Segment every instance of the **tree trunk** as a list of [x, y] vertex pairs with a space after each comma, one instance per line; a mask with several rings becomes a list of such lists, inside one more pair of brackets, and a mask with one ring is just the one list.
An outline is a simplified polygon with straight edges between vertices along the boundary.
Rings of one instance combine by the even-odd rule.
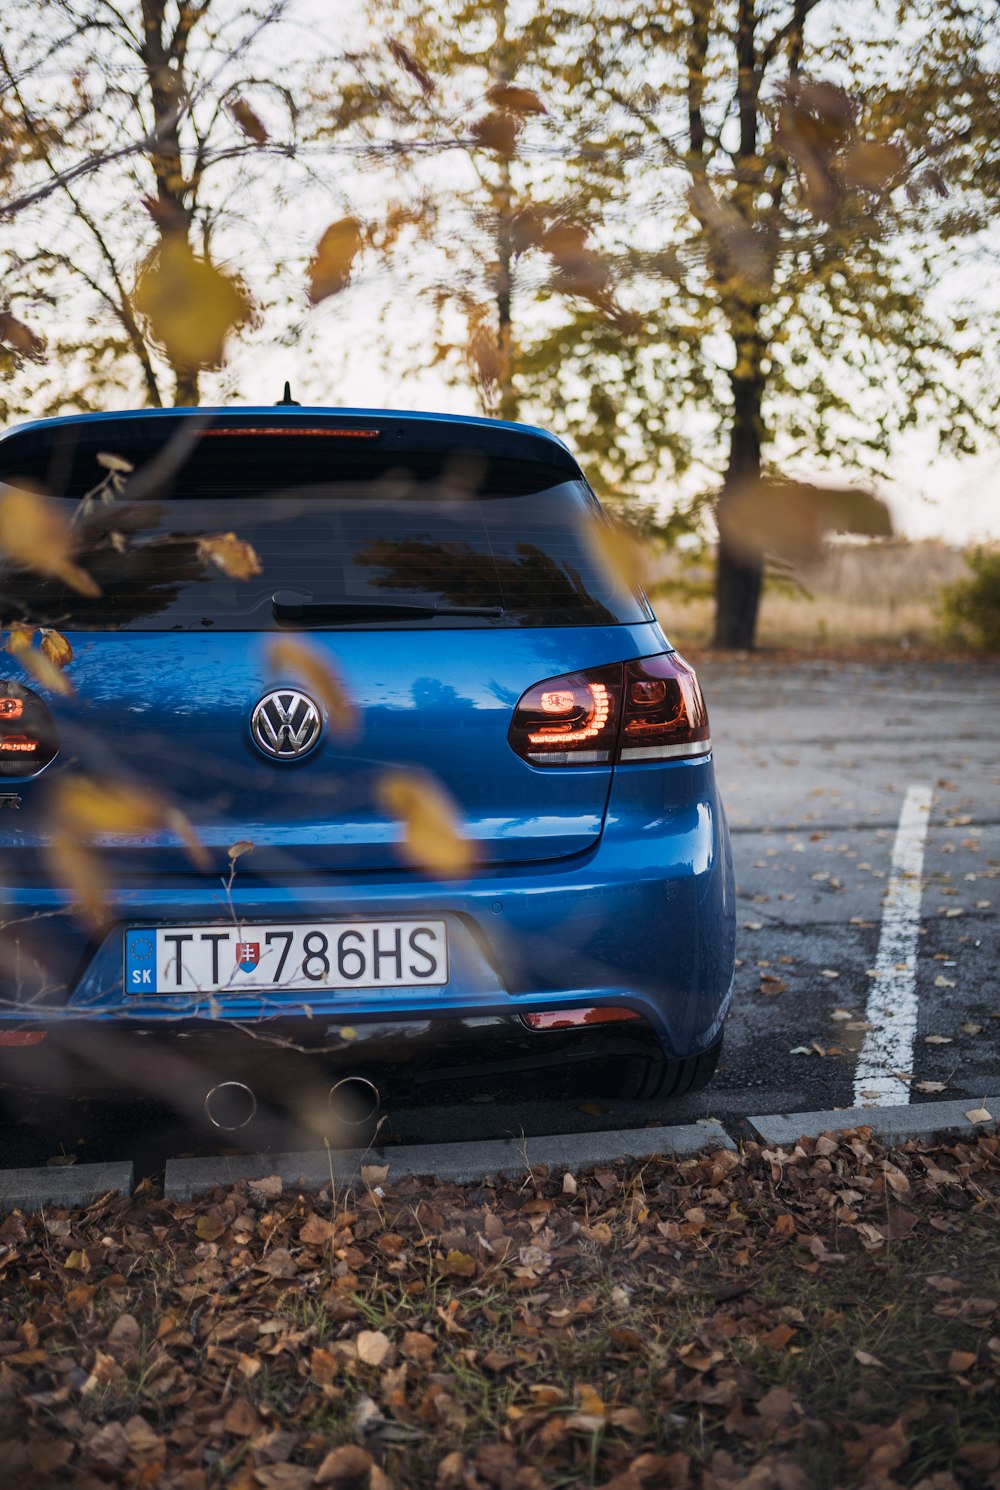
[[[763, 579], [764, 554], [747, 549], [744, 535], [734, 532], [730, 517], [730, 502], [738, 491], [759, 484], [761, 468], [764, 344], [759, 323], [763, 301], [760, 283], [755, 286], [745, 267], [736, 266], [736, 292], [729, 304], [729, 318], [735, 353], [735, 364], [731, 375], [732, 411], [729, 461], [717, 509], [719, 536], [716, 584], [716, 614], [713, 644], [722, 649], [750, 650], [754, 647]], [[737, 94], [740, 137], [734, 202], [748, 228], [754, 224], [756, 213], [753, 185], [757, 160], [760, 81], [755, 37], [759, 20], [755, 0], [738, 0], [735, 44], [737, 68]]]
[[713, 646], [729, 650], [750, 650], [754, 647], [763, 579], [764, 555], [747, 549], [743, 536], [733, 532], [729, 516], [730, 499], [739, 490], [759, 483], [761, 471], [763, 376], [760, 370], [760, 343], [756, 337], [738, 345], [737, 366], [732, 375], [733, 406], [729, 461], [716, 513], [719, 536], [716, 583], [716, 613]]
[[200, 397], [200, 377], [198, 369], [180, 368], [174, 369], [175, 384], [173, 404], [178, 407], [198, 405]]

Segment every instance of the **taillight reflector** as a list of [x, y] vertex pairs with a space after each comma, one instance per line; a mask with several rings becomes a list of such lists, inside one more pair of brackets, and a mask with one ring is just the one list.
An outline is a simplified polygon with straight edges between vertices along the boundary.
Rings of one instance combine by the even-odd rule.
[[518, 755], [533, 765], [608, 764], [697, 757], [711, 752], [708, 714], [695, 673], [677, 653], [673, 652], [546, 679], [526, 691], [517, 704], [509, 733], [509, 742]]
[[24, 1048], [36, 1046], [46, 1038], [47, 1031], [19, 1029], [21, 1030], [0, 1030], [0, 1048]]
[[636, 1011], [622, 1006], [597, 1006], [583, 1008], [526, 1013], [521, 1016], [524, 1023], [533, 1030], [551, 1030], [578, 1027], [636, 1019], [641, 1017]]

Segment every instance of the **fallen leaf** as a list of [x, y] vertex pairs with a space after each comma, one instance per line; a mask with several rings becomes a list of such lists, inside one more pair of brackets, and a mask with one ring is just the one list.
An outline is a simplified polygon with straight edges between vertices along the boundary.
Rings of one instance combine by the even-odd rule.
[[991, 1122], [994, 1120], [992, 1114], [984, 1107], [978, 1107], [965, 1113], [966, 1120], [973, 1124], [977, 1124]]
[[261, 1420], [256, 1410], [246, 1399], [237, 1397], [230, 1404], [223, 1417], [223, 1427], [226, 1432], [238, 1437], [247, 1438], [254, 1434], [261, 1426]]
[[379, 1366], [384, 1362], [392, 1347], [389, 1338], [381, 1331], [362, 1331], [356, 1338], [355, 1343], [359, 1360], [366, 1365]]
[[952, 1037], [947, 1037], [937, 1034], [925, 1036], [924, 1043], [932, 1045], [941, 1045], [953, 1043]]
[[333, 1222], [319, 1216], [311, 1212], [304, 1222], [299, 1232], [299, 1240], [305, 1245], [325, 1245], [332, 1239], [335, 1233], [335, 1226]]
[[475, 1258], [457, 1249], [450, 1249], [441, 1267], [441, 1271], [451, 1276], [462, 1277], [471, 1277], [475, 1275], [476, 1267]]
[[854, 1350], [854, 1357], [857, 1362], [863, 1366], [884, 1369], [883, 1364], [873, 1355], [861, 1349]]
[[315, 1474], [313, 1483], [320, 1486], [331, 1485], [337, 1490], [364, 1490], [369, 1484], [374, 1460], [370, 1454], [356, 1445], [343, 1445], [331, 1450], [325, 1457]]

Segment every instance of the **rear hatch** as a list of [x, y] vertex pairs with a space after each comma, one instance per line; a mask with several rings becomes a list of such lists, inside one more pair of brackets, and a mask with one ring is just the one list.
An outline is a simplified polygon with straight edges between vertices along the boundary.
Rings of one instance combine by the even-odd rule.
[[[2, 573], [3, 619], [56, 628], [73, 646], [73, 700], [53, 699], [13, 661], [5, 674], [41, 692], [53, 713], [60, 753], [40, 776], [0, 782], [22, 799], [19, 813], [0, 815], [0, 844], [23, 849], [43, 843], [48, 784], [69, 769], [148, 786], [179, 804], [220, 863], [237, 841], [255, 845], [246, 867], [259, 874], [400, 869], [400, 828], [379, 806], [381, 773], [394, 767], [429, 773], [447, 785], [479, 863], [525, 862], [581, 853], [600, 837], [611, 767], [540, 771], [516, 756], [506, 737], [518, 697], [544, 678], [638, 654], [646, 643], [650, 612], [601, 563], [586, 529], [603, 516], [564, 446], [539, 432], [482, 421], [282, 409], [108, 416], [31, 425], [0, 440], [0, 474], [7, 483], [41, 485], [73, 526], [77, 561], [102, 591], [91, 597], [7, 562]], [[121, 871], [157, 874], [187, 867], [178, 843], [168, 835], [150, 834], [119, 850]], [[355, 722], [344, 731], [330, 718], [296, 655], [302, 647], [341, 685]], [[296, 757], [294, 737], [310, 735], [305, 710], [312, 696], [323, 719], [318, 744]], [[277, 695], [254, 734], [254, 712], [269, 693]], [[109, 455], [134, 469], [109, 476]]]

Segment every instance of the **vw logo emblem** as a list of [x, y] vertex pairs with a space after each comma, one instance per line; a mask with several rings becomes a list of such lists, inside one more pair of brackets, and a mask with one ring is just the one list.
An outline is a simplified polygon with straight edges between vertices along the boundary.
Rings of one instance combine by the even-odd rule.
[[274, 759], [287, 760], [300, 759], [309, 753], [318, 743], [322, 730], [322, 718], [317, 706], [310, 697], [293, 689], [278, 689], [265, 694], [255, 706], [251, 719], [251, 731], [254, 741], [264, 753]]

